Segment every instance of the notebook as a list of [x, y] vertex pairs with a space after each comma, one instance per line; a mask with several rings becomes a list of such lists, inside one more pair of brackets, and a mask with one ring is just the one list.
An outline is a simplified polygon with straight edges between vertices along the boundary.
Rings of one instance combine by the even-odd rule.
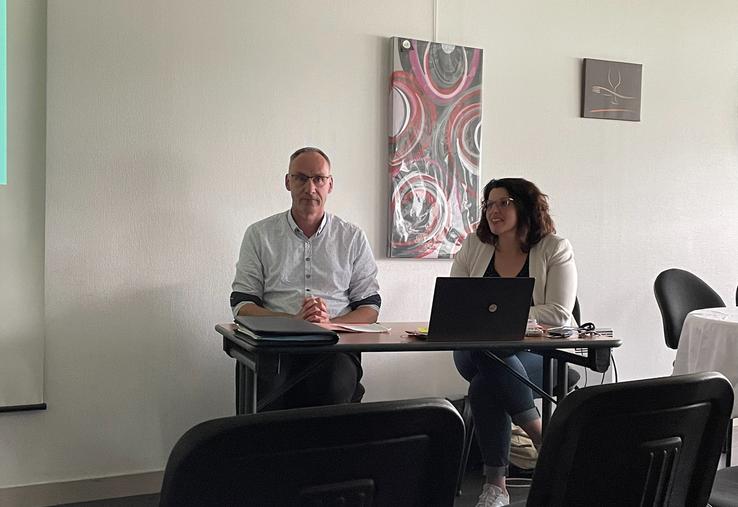
[[506, 278], [494, 277], [484, 278], [438, 277], [436, 281], [429, 325], [427, 340], [439, 342], [456, 341], [505, 341], [520, 340], [524, 338], [534, 285], [534, 278]]
[[237, 333], [253, 343], [269, 345], [320, 344], [332, 344], [338, 342], [338, 336], [336, 332], [306, 321], [287, 317], [279, 317], [265, 316], [261, 317], [247, 316], [237, 316], [235, 320], [237, 325]]

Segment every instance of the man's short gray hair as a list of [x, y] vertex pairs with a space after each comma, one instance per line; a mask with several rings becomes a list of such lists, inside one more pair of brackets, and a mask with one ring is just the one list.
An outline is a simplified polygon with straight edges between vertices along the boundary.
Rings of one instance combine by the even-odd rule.
[[317, 153], [324, 158], [330, 167], [331, 163], [329, 157], [320, 149], [316, 147], [302, 147], [294, 152], [290, 157], [290, 165], [296, 158], [302, 154], [307, 153]]

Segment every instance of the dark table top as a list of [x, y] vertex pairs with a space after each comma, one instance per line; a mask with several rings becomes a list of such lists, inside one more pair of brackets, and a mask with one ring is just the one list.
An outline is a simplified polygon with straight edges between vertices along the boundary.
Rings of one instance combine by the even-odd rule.
[[536, 350], [565, 349], [591, 349], [619, 347], [623, 342], [618, 338], [606, 336], [590, 336], [580, 337], [576, 335], [567, 338], [525, 337], [521, 340], [503, 341], [458, 341], [442, 342], [428, 341], [408, 335], [407, 331], [415, 330], [419, 327], [427, 327], [427, 322], [382, 322], [381, 324], [391, 330], [387, 333], [371, 333], [339, 332], [339, 342], [329, 345], [317, 345], [257, 346], [242, 338], [236, 332], [236, 326], [232, 323], [216, 324], [215, 329], [229, 345], [238, 347], [250, 352], [316, 353], [335, 352], [430, 351], [485, 349], [491, 350], [498, 349]]

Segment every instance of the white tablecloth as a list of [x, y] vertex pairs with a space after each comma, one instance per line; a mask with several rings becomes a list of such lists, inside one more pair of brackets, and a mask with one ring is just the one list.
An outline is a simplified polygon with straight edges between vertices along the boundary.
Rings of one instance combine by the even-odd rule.
[[[719, 372], [726, 376], [733, 386], [738, 397], [738, 307], [727, 307], [696, 310], [688, 314], [685, 320], [681, 334], [673, 372], [675, 375], [698, 372], [715, 371]], [[734, 403], [732, 417], [738, 417], [738, 398]]]

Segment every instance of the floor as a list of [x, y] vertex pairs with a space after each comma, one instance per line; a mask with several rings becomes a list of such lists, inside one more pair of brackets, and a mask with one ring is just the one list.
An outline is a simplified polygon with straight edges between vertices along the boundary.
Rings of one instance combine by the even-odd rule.
[[[80, 503], [66, 504], [62, 507], [158, 507], [159, 495], [144, 495]], [[462, 493], [457, 498], [454, 507], [474, 507], [481, 491], [482, 479], [481, 471], [477, 470], [469, 473], [466, 477], [462, 487]], [[527, 487], [510, 487], [509, 491], [511, 495], [511, 502], [525, 499], [527, 495]]]
[[[159, 494], [152, 494], [94, 501], [61, 505], [55, 507], [158, 507]], [[481, 489], [483, 479], [480, 468], [468, 472], [463, 482], [461, 494], [456, 499], [453, 507], [474, 507]], [[511, 495], [511, 502], [526, 499], [528, 490], [524, 480], [515, 480], [516, 486], [509, 484], [508, 489]], [[733, 429], [732, 465], [738, 465], [738, 428]]]
[[[80, 503], [66, 504], [56, 507], [158, 507], [159, 495], [144, 495]], [[454, 507], [475, 507], [482, 486], [483, 478], [480, 469], [469, 471], [462, 485], [462, 491], [454, 504]], [[525, 499], [527, 495], [527, 487], [510, 487], [511, 501], [515, 501]]]
[[[481, 492], [483, 480], [481, 469], [469, 471], [466, 476], [462, 484], [462, 489], [461, 493], [457, 498], [453, 507], [473, 507], [477, 504], [478, 497]], [[514, 502], [527, 499], [528, 481], [524, 480], [508, 480], [508, 491], [510, 494], [510, 501]]]
[[159, 494], [151, 494], [118, 498], [79, 503], [67, 504], [63, 504], [63, 507], [158, 507], [159, 503]]

